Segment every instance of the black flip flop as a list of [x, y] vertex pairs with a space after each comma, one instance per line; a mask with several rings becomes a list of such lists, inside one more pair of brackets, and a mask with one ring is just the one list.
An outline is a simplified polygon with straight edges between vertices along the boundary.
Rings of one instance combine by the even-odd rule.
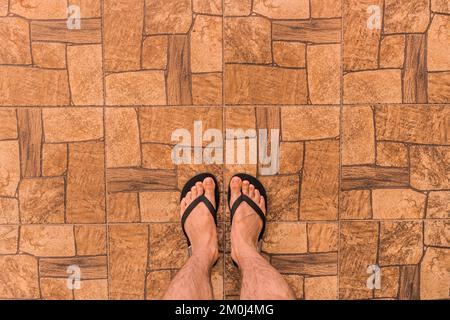
[[204, 194], [198, 197], [187, 207], [182, 216], [181, 221], [181, 226], [184, 234], [187, 240], [189, 255], [191, 255], [191, 243], [187, 234], [184, 227], [186, 221], [189, 216], [196, 206], [197, 207], [200, 203], [204, 203], [213, 217], [216, 227], [217, 225], [217, 214], [219, 206], [220, 200], [220, 195], [219, 186], [216, 177], [210, 173], [202, 173], [195, 176], [188, 181], [187, 181], [182, 190], [180, 197], [180, 202], [197, 182], [202, 182], [205, 178], [210, 177], [214, 180], [215, 186], [215, 198], [216, 208], [214, 208], [213, 204], [208, 200]]
[[[264, 213], [256, 203], [250, 198], [242, 193], [235, 201], [232, 207], [230, 206], [231, 194], [231, 188], [229, 184], [228, 191], [228, 204], [230, 211], [230, 220], [232, 224], [235, 213], [238, 208], [242, 202], [246, 202], [258, 215], [262, 219], [263, 225], [261, 231], [258, 237], [259, 246], [261, 247], [261, 242], [265, 231], [266, 223], [266, 218]], [[244, 173], [235, 174], [232, 178], [239, 177], [242, 181], [246, 180], [256, 188], [264, 198], [265, 201], [266, 213], [268, 208], [268, 200], [266, 191], [264, 187], [260, 181], [256, 178], [250, 175]], [[233, 259], [233, 263], [237, 266], [237, 264]]]

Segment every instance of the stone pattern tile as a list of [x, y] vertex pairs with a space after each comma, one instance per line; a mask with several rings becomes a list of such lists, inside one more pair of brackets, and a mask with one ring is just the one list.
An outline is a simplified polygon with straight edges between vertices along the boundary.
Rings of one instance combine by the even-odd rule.
[[[103, 111], [101, 107], [29, 108], [1, 108], [2, 120], [6, 122], [1, 131], [0, 150], [0, 251], [3, 274], [0, 280], [0, 298], [7, 299], [108, 299], [107, 280], [107, 251], [105, 193], [105, 153]], [[78, 271], [69, 266], [78, 266], [81, 278], [81, 291], [73, 290], [67, 286], [68, 275]]]
[[448, 6], [445, 1], [409, 0], [370, 1], [366, 0], [343, 0], [343, 100], [345, 104], [384, 103], [450, 103], [450, 59], [448, 54], [449, 48], [450, 18], [448, 14]]
[[[266, 187], [270, 198], [267, 229], [262, 246], [263, 255], [281, 272], [298, 299], [448, 299], [450, 236], [450, 115], [449, 6], [442, 0], [226, 0], [222, 1], [188, 0], [43, 0], [36, 6], [26, 5], [26, 1], [0, 0], [0, 157], [0, 299], [161, 299], [171, 280], [187, 258], [186, 242], [179, 226], [178, 205], [180, 188], [194, 174], [206, 171], [216, 174], [225, 200], [230, 176], [241, 171], [258, 176]], [[274, 136], [281, 142], [277, 174], [267, 174], [270, 165], [258, 158], [244, 163], [176, 165], [171, 158], [174, 145], [180, 142], [170, 135], [182, 127], [193, 137], [196, 121], [202, 121], [202, 129], [278, 129]], [[229, 211], [219, 210], [220, 259], [211, 276], [215, 299], [236, 299], [239, 295], [239, 274], [230, 259]], [[67, 3], [81, 6], [81, 30], [67, 29]], [[189, 141], [181, 141], [187, 157], [212, 154], [208, 140], [195, 149]], [[372, 290], [366, 286], [374, 264], [380, 266], [381, 288]], [[73, 275], [75, 264], [81, 273], [81, 287], [73, 289], [67, 287], [68, 268]], [[252, 132], [239, 141], [247, 152], [258, 138]], [[225, 135], [221, 151], [239, 148]], [[381, 28], [370, 28], [376, 23], [377, 5], [380, 9]]]
[[224, 102], [228, 105], [289, 105], [322, 104], [339, 104], [341, 97], [341, 19], [340, 1], [276, 0], [259, 0], [257, 1], [225, 1], [224, 38], [223, 42], [225, 71], [224, 78]]
[[[446, 280], [450, 275], [449, 267], [444, 267], [449, 251], [449, 212], [448, 207], [450, 167], [449, 155], [450, 109], [448, 105], [396, 104], [373, 105], [344, 106], [342, 128], [342, 164], [339, 259], [340, 263], [340, 282], [339, 295], [341, 299], [437, 299], [448, 299], [449, 284]], [[378, 265], [381, 278], [381, 287], [369, 289], [366, 283], [374, 267]]]

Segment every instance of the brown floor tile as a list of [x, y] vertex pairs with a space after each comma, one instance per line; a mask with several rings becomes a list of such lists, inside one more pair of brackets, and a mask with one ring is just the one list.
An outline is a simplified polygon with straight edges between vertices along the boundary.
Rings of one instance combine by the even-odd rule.
[[5, 224], [14, 224], [19, 223], [19, 207], [18, 200], [14, 198], [0, 198], [0, 223]]
[[140, 214], [138, 201], [138, 193], [112, 193], [107, 195], [107, 216], [108, 222], [140, 222]]
[[137, 166], [141, 164], [141, 156], [140, 145], [139, 128], [137, 110], [130, 108], [119, 108], [115, 109], [107, 109], [105, 112], [105, 125], [106, 153], [107, 165], [109, 168], [114, 167], [126, 167]]
[[105, 255], [107, 246], [106, 229], [105, 225], [76, 225], [74, 231], [76, 245], [77, 255], [85, 256], [92, 255], [92, 256], [99, 255]]
[[65, 191], [64, 187], [65, 183], [63, 178], [56, 178], [28, 179], [23, 179], [19, 186], [19, 195], [20, 207], [21, 223], [28, 224], [33, 224], [38, 223], [43, 224], [60, 223], [64, 223], [65, 207], [64, 199]]
[[105, 193], [104, 144], [100, 142], [87, 142], [85, 143], [74, 143], [69, 146], [69, 162], [67, 178], [66, 213], [68, 223], [105, 223]]
[[339, 299], [370, 299], [373, 295], [373, 290], [369, 289], [366, 284], [369, 276], [367, 272], [368, 265], [376, 265], [378, 245], [378, 223], [374, 222], [340, 222], [340, 229], [339, 269]]
[[446, 220], [429, 221], [425, 220], [424, 233], [424, 244], [428, 246], [445, 247], [450, 247], [450, 220], [446, 219]]
[[108, 300], [108, 284], [106, 279], [101, 279], [99, 280], [88, 280], [82, 281], [81, 288], [78, 290], [74, 290], [74, 296], [75, 300]]
[[[273, 254], [285, 254], [290, 253], [295, 254], [307, 252], [307, 237], [306, 224], [302, 223], [284, 223], [268, 223], [265, 235], [264, 236], [263, 251]], [[290, 242], [285, 240], [288, 235], [292, 237]]]
[[153, 270], [164, 269], [177, 269], [182, 267], [187, 258], [187, 247], [186, 240], [180, 228], [178, 223], [170, 223], [160, 224], [154, 223], [150, 225], [150, 241], [149, 264], [149, 268]]
[[311, 277], [305, 278], [305, 300], [334, 300], [338, 299], [338, 295], [337, 278], [336, 276], [329, 276], [325, 277]]
[[260, 177], [260, 180], [268, 191], [267, 196], [270, 201], [269, 206], [269, 210], [266, 216], [268, 221], [294, 221], [298, 220], [299, 203], [298, 199], [300, 183], [299, 176], [293, 175], [291, 176], [274, 176]]
[[67, 46], [67, 64], [70, 86], [72, 101], [74, 105], [102, 105], [104, 94], [103, 90], [102, 47], [101, 45], [83, 45], [79, 46]]
[[13, 139], [17, 139], [18, 132], [17, 127], [17, 118], [16, 111], [13, 109], [0, 109], [0, 116], [2, 119], [2, 126], [0, 129], [0, 139], [3, 140]]
[[180, 218], [179, 211], [180, 210], [178, 205], [180, 196], [178, 191], [173, 192], [141, 192], [139, 197], [139, 201], [141, 212], [141, 216], [142, 222], [178, 222]]
[[449, 286], [448, 285], [450, 278], [450, 273], [448, 269], [448, 264], [450, 251], [445, 248], [427, 248], [421, 264], [420, 279], [421, 286], [420, 289], [420, 299], [447, 299]]
[[149, 233], [148, 226], [144, 225], [130, 225], [121, 225], [109, 226], [109, 262], [110, 266], [109, 275], [109, 293], [111, 299], [144, 299], [144, 292], [146, 271], [148, 250], [148, 241]]
[[0, 226], [0, 254], [13, 254], [17, 253], [17, 248], [19, 233], [19, 227], [17, 226]]
[[342, 144], [342, 165], [373, 164], [375, 161], [375, 134], [373, 110], [368, 106], [357, 107], [344, 107], [342, 115], [342, 121], [343, 125], [342, 130], [343, 139]]
[[363, 219], [367, 219], [372, 217], [372, 207], [371, 194], [370, 190], [353, 190], [349, 191], [342, 191], [340, 194], [340, 209], [339, 211], [340, 215], [340, 219], [344, 220]]
[[170, 282], [172, 278], [170, 270], [163, 270], [159, 271], [152, 271], [148, 273], [146, 280], [146, 300], [161, 300], [163, 297], [169, 286]]
[[68, 289], [67, 284], [67, 279], [63, 278], [40, 278], [40, 286], [41, 298], [44, 300], [73, 300], [73, 294], [74, 296], [73, 290]]
[[[224, 59], [226, 63], [254, 63], [265, 64], [270, 63], [272, 59], [271, 44], [271, 24], [269, 20], [264, 18], [254, 16], [256, 17], [240, 18], [229, 18], [225, 19], [225, 33], [224, 46], [225, 54]], [[248, 39], [252, 39], [252, 41], [248, 41]]]
[[431, 190], [446, 189], [450, 188], [450, 147], [413, 146], [410, 148], [410, 166], [411, 174], [410, 178], [412, 186], [420, 190]]
[[307, 101], [306, 74], [305, 69], [285, 69], [270, 67], [253, 65], [235, 64], [230, 64], [226, 66], [225, 75], [225, 104], [305, 104]]
[[2, 182], [0, 185], [0, 196], [14, 197], [17, 189], [20, 178], [20, 163], [19, 146], [18, 141], [0, 141], [0, 181]]
[[75, 256], [75, 243], [73, 230], [73, 226], [67, 225], [59, 225], [55, 226], [49, 225], [22, 225], [20, 232], [19, 251], [37, 256], [52, 257], [56, 257]]
[[142, 46], [142, 69], [164, 69], [167, 67], [168, 37], [164, 35], [160, 36], [149, 36], [144, 39]]
[[[450, 203], [449, 141], [450, 63], [448, 53], [449, 5], [444, 0], [239, 0], [119, 0], [42, 0], [38, 7], [18, 0], [0, 1], [0, 145], [0, 299], [160, 299], [187, 256], [186, 243], [179, 224], [179, 192], [186, 181], [196, 173], [208, 171], [216, 175], [223, 195], [218, 228], [222, 257], [212, 273], [214, 299], [239, 299], [240, 274], [230, 261], [229, 212], [225, 201], [230, 176], [243, 171], [259, 177], [269, 193], [268, 227], [263, 255], [281, 272], [294, 291], [297, 299], [448, 299], [448, 263]], [[260, 158], [243, 164], [175, 164], [172, 158], [173, 147], [180, 142], [189, 156], [212, 154], [214, 145], [204, 136], [200, 146], [194, 147], [194, 121], [202, 121], [202, 134], [210, 128], [223, 133], [228, 129], [278, 129], [280, 146], [279, 170], [266, 177], [268, 165]], [[67, 289], [68, 266], [79, 265], [82, 273], [81, 289]], [[80, 6], [81, 30], [67, 27], [67, 5]], [[219, 142], [218, 157], [237, 147], [228, 136]], [[369, 289], [366, 282], [380, 266], [381, 289]], [[258, 137], [251, 131], [249, 137], [240, 140], [247, 152]], [[173, 131], [184, 128], [192, 137], [183, 141]]]
[[335, 220], [338, 216], [339, 171], [339, 141], [327, 140], [323, 141], [307, 142], [305, 145], [305, 156], [304, 173], [302, 177], [301, 189], [300, 212], [300, 220]]
[[38, 263], [37, 259], [28, 255], [2, 255], [0, 258], [0, 266], [3, 271], [0, 277], [0, 297], [3, 299], [35, 299], [39, 297]]
[[160, 71], [139, 71], [137, 72], [130, 72], [111, 74], [105, 77], [106, 89], [106, 105], [112, 105], [166, 105], [166, 94], [165, 87], [164, 72]]
[[42, 113], [45, 141], [50, 143], [59, 142], [69, 142], [78, 141], [97, 140], [103, 137], [103, 113], [101, 108], [57, 108], [53, 109], [50, 108], [44, 109]]
[[308, 46], [307, 51], [307, 58], [308, 66], [307, 66], [309, 90], [309, 97], [312, 104], [340, 104], [340, 89], [341, 85], [340, 74], [340, 62], [341, 58], [340, 54], [341, 48], [339, 44], [324, 45], [320, 45]]
[[396, 221], [390, 222], [381, 222], [380, 233], [380, 246], [379, 250], [380, 254], [379, 259], [381, 265], [408, 265], [417, 264], [421, 259], [423, 252], [423, 245], [422, 222], [400, 222]]
[[41, 258], [39, 261], [39, 275], [42, 277], [48, 277], [67, 278], [68, 272], [68, 267], [73, 266], [78, 266], [82, 276], [81, 281], [97, 279], [103, 279], [107, 278], [108, 270], [108, 261], [107, 256], [94, 256], [90, 257], [61, 258]]
[[63, 176], [67, 169], [68, 149], [67, 144], [62, 143], [60, 144], [43, 144], [42, 149], [42, 175], [46, 177], [57, 176]]
[[399, 289], [400, 269], [397, 267], [383, 267], [380, 272], [380, 276], [381, 286], [379, 290], [374, 290], [374, 294], [375, 298], [397, 298]]
[[106, 0], [104, 3], [104, 26], [103, 37], [105, 60], [105, 70], [113, 72], [136, 70], [140, 69], [141, 54], [142, 46], [141, 46], [144, 18], [144, 0], [140, 0], [124, 1], [125, 0], [116, 1]]
[[17, 17], [6, 17], [4, 18], [0, 18], [0, 37], [7, 43], [3, 43], [0, 52], [0, 64], [31, 64], [30, 40], [29, 25], [27, 20]]
[[428, 26], [429, 18], [429, 1], [425, 0], [414, 0], [410, 1], [404, 0], [397, 1], [391, 0], [387, 0], [385, 4], [385, 23], [384, 27], [386, 33], [400, 33], [404, 32], [411, 33], [415, 33], [424, 32]]
[[69, 93], [69, 87], [67, 73], [63, 70], [55, 70], [14, 66], [0, 66], [0, 106], [8, 105], [35, 106], [43, 105], [48, 106], [53, 106], [68, 105], [70, 100]]
[[372, 191], [373, 218], [376, 219], [419, 219], [424, 217], [426, 197], [426, 195], [410, 189], [376, 189]]
[[222, 72], [222, 17], [215, 17], [199, 15], [195, 19], [191, 35], [191, 61], [190, 61], [192, 73]]
[[303, 299], [304, 297], [304, 289], [303, 291], [304, 285], [304, 277], [297, 275], [283, 275], [284, 278], [287, 282], [290, 287], [293, 291], [296, 299]]
[[450, 218], [450, 191], [437, 191], [435, 192], [430, 192], [428, 197], [427, 208], [427, 218]]
[[274, 19], [305, 19], [309, 17], [309, 5], [308, 1], [304, 0], [294, 1], [296, 0], [271, 0], [267, 1], [261, 0], [253, 0], [253, 8], [254, 12]]
[[[282, 141], [288, 141], [314, 140], [335, 138], [339, 136], [339, 107], [296, 107], [282, 108], [281, 111]], [[297, 125], [302, 122], [302, 126]]]
[[149, 0], [146, 4], [146, 22], [145, 29], [147, 34], [158, 34], [179, 33], [177, 34], [187, 33], [192, 22], [191, 0]]
[[338, 223], [331, 222], [331, 223], [326, 222], [324, 223], [308, 223], [307, 227], [308, 239], [308, 252], [329, 252], [338, 250], [339, 227]]
[[224, 14], [227, 16], [240, 16], [249, 15], [252, 9], [252, 4], [251, 0], [224, 0]]

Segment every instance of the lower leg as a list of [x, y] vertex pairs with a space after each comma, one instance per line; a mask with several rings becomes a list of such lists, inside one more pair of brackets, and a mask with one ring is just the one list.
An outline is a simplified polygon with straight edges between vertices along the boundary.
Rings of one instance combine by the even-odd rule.
[[286, 300], [295, 299], [294, 294], [285, 280], [277, 270], [263, 257], [255, 250], [253, 250], [237, 259], [241, 271], [242, 277], [241, 294], [240, 298], [243, 300], [247, 300], [251, 299], [256, 300]]
[[[193, 209], [185, 223], [185, 229], [191, 243], [192, 255], [173, 279], [163, 299], [168, 300], [192, 300], [213, 299], [212, 287], [210, 276], [212, 267], [219, 257], [218, 252], [218, 246], [216, 226], [213, 217], [205, 205], [202, 203]], [[198, 182], [182, 200], [180, 206], [180, 218], [188, 206], [198, 197], [204, 194], [207, 199], [215, 206], [215, 185], [213, 179], [207, 178], [202, 182]]]
[[[293, 292], [285, 280], [277, 270], [271, 266], [269, 262], [257, 252], [257, 247], [258, 237], [262, 227], [262, 220], [253, 209], [246, 203], [242, 203], [236, 210], [233, 220], [231, 234], [231, 253], [232, 257], [239, 265], [242, 276], [241, 299], [273, 300], [278, 299], [294, 299], [295, 297]], [[251, 198], [254, 203], [258, 205], [265, 215], [266, 211], [265, 200], [256, 188], [247, 181], [241, 181], [239, 177], [234, 177], [230, 183], [231, 195], [231, 204], [239, 197], [241, 193]]]
[[181, 270], [180, 270], [172, 281], [164, 297], [165, 300], [209, 300], [213, 299], [213, 295], [210, 277], [212, 263], [206, 259], [205, 260], [206, 255], [201, 256], [199, 255], [193, 255], [188, 260]]

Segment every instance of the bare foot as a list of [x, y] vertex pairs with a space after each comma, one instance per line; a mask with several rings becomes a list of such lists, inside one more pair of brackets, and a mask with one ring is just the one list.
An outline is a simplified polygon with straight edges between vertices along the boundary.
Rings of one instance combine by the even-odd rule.
[[[256, 212], [246, 203], [242, 202], [237, 209], [234, 216], [231, 231], [231, 255], [234, 261], [236, 261], [239, 265], [239, 260], [248, 256], [253, 256], [257, 252], [258, 238], [262, 228], [263, 222]], [[265, 200], [257, 189], [246, 180], [242, 181], [239, 177], [233, 177], [230, 183], [231, 194], [230, 199], [230, 206], [232, 207], [233, 203], [242, 193], [250, 198], [260, 207], [264, 214], [266, 215]]]
[[[213, 265], [217, 260], [219, 256], [218, 251], [218, 243], [216, 226], [212, 215], [204, 203], [201, 203], [196, 206], [188, 217], [185, 223], [185, 230], [190, 240], [192, 248], [192, 255], [200, 258], [210, 265]], [[205, 194], [206, 198], [216, 207], [215, 198], [215, 184], [213, 178], [207, 177], [201, 182], [197, 182], [186, 195], [182, 200], [180, 206], [180, 218], [190, 203], [203, 194]]]

